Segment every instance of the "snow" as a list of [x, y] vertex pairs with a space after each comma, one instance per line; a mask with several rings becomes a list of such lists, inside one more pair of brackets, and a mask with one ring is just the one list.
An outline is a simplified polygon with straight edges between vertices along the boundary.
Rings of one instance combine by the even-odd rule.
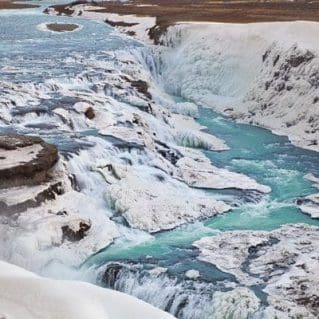
[[[302, 212], [309, 215], [313, 218], [319, 219], [319, 193], [315, 193], [301, 198], [301, 204], [297, 206], [300, 208]], [[313, 183], [313, 187], [318, 189], [319, 191], [319, 179], [311, 173], [306, 175], [303, 177]]]
[[251, 280], [256, 281], [255, 277], [252, 279], [245, 272], [241, 270], [241, 266], [247, 258], [248, 252], [248, 248], [251, 246], [256, 247], [254, 246], [260, 245], [266, 242], [269, 236], [268, 232], [236, 231], [232, 232], [228, 232], [212, 237], [205, 237], [194, 243], [194, 246], [200, 249], [199, 259], [206, 262], [213, 264], [223, 271], [235, 275], [240, 281], [248, 284], [252, 284]]
[[197, 158], [183, 157], [175, 164], [180, 170], [177, 174], [189, 185], [192, 187], [201, 188], [224, 189], [228, 188], [248, 190], [256, 190], [262, 193], [269, 193], [271, 190], [271, 188], [267, 186], [259, 184], [254, 180], [242, 174], [232, 172], [225, 169], [218, 168], [214, 166], [206, 159], [201, 160]]
[[42, 318], [51, 319], [85, 319], [89, 318], [100, 319], [120, 319], [127, 318], [138, 319], [142, 318], [163, 319], [173, 319], [174, 317], [142, 301], [119, 292], [98, 287], [87, 283], [74, 281], [61, 281], [43, 278], [37, 276], [32, 273], [13, 265], [0, 261], [0, 314], [2, 318], [31, 319], [38, 319]]
[[108, 200], [117, 213], [122, 214], [131, 227], [137, 228], [151, 232], [156, 232], [163, 230], [171, 229], [187, 222], [193, 222], [197, 219], [208, 217], [223, 213], [229, 210], [230, 206], [222, 202], [213, 199], [201, 192], [187, 188], [186, 186], [173, 180], [163, 175], [163, 181], [158, 180], [156, 177], [149, 174], [145, 176], [146, 166], [139, 169], [135, 166], [134, 173], [130, 167], [126, 167], [121, 170], [122, 174], [116, 174], [120, 180], [112, 184], [107, 195]]
[[155, 268], [154, 268], [149, 271], [151, 275], [158, 276], [162, 274], [167, 272], [168, 269], [164, 267], [157, 267]]
[[14, 187], [7, 189], [2, 189], [0, 195], [0, 202], [4, 203], [8, 206], [12, 206], [21, 203], [25, 202], [31, 199], [34, 199], [37, 195], [50, 187], [51, 183], [47, 183], [39, 185], [24, 187]]
[[234, 319], [251, 318], [255, 312], [259, 309], [260, 301], [252, 291], [248, 289], [243, 287], [239, 287], [227, 292], [219, 292], [219, 291], [214, 294], [212, 308], [212, 313], [215, 318], [230, 318]]
[[185, 272], [185, 276], [186, 278], [195, 280], [199, 278], [200, 276], [200, 275], [199, 271], [192, 269], [189, 270]]
[[43, 148], [40, 144], [34, 144], [34, 145], [22, 147], [16, 148], [18, 149], [10, 150], [0, 149], [0, 169], [5, 169], [20, 166], [37, 158], [37, 157], [39, 153]]
[[[35, 201], [36, 196], [44, 190], [48, 189], [52, 184], [61, 183], [60, 189], [63, 193], [50, 200], [43, 201], [40, 206], [27, 208], [15, 216], [14, 220], [4, 215], [0, 216], [0, 258], [37, 272], [42, 272], [52, 262], [63, 264], [67, 266], [76, 266], [83, 262], [87, 257], [112, 243], [119, 234], [117, 227], [106, 215], [104, 210], [82, 193], [72, 190], [71, 186], [61, 162], [52, 173], [54, 177], [50, 182], [41, 185], [29, 187], [20, 187], [1, 190], [1, 196], [0, 200], [11, 206], [22, 203]], [[77, 233], [82, 224], [90, 226], [83, 239], [74, 242], [64, 235], [63, 229], [64, 227]]]
[[[268, 294], [267, 299], [271, 309], [266, 310], [271, 319], [271, 314], [278, 312], [277, 316], [281, 319], [282, 313], [289, 313], [291, 317], [316, 318], [317, 304], [311, 300], [318, 300], [319, 256], [318, 242], [319, 238], [319, 227], [300, 224], [295, 225], [285, 225], [278, 229], [269, 232], [259, 231], [236, 231], [220, 233], [213, 237], [203, 238], [193, 244], [201, 251], [198, 259], [213, 264], [223, 271], [234, 275], [239, 282], [247, 286], [252, 286], [260, 284], [264, 285], [264, 291]], [[308, 299], [310, 302], [301, 302]]]

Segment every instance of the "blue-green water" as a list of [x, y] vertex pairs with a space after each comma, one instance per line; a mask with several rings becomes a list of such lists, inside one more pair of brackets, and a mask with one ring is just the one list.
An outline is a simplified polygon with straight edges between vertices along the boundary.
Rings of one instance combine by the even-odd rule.
[[[272, 190], [271, 194], [261, 197], [232, 190], [224, 191], [209, 191], [212, 196], [223, 197], [226, 201], [230, 196], [233, 202], [236, 197], [238, 201], [238, 207], [230, 212], [204, 221], [182, 226], [174, 230], [159, 233], [151, 237], [141, 238], [140, 242], [121, 240], [88, 259], [83, 268], [92, 267], [97, 268], [98, 282], [105, 284], [100, 275], [109, 271], [111, 279], [114, 275], [114, 285], [108, 286], [138, 297], [172, 313], [178, 318], [195, 319], [211, 318], [209, 314], [213, 296], [215, 291], [224, 291], [230, 289], [226, 286], [231, 283], [236, 285], [236, 279], [232, 276], [221, 271], [212, 265], [197, 260], [198, 252], [192, 245], [194, 241], [206, 236], [213, 236], [223, 231], [238, 230], [272, 230], [288, 223], [303, 223], [319, 225], [319, 220], [312, 219], [300, 211], [293, 203], [298, 197], [310, 194], [316, 191], [304, 175], [310, 172], [316, 174], [319, 163], [319, 159], [316, 153], [296, 148], [284, 137], [277, 136], [266, 130], [256, 127], [235, 123], [207, 109], [202, 109], [199, 122], [207, 127], [209, 132], [225, 140], [230, 147], [230, 151], [222, 152], [206, 152], [206, 154], [215, 165], [246, 174], [254, 178], [259, 182], [270, 186]], [[263, 291], [263, 284], [251, 287], [263, 306], [267, 306], [267, 296]], [[147, 271], [157, 266], [169, 269], [165, 275], [157, 277], [151, 277]], [[185, 272], [190, 269], [198, 270], [200, 274], [200, 280], [196, 281], [185, 280]], [[177, 301], [178, 307], [171, 306], [171, 300]], [[114, 266], [114, 260], [118, 262], [121, 266]], [[116, 267], [123, 267], [117, 274]]]
[[[301, 149], [294, 146], [284, 137], [275, 135], [267, 130], [249, 125], [235, 123], [208, 109], [201, 109], [199, 123], [207, 127], [209, 132], [225, 140], [230, 147], [230, 151], [220, 152], [204, 152], [216, 166], [226, 167], [231, 170], [247, 174], [261, 183], [272, 187], [272, 192], [264, 197], [259, 201], [246, 203], [228, 213], [195, 224], [182, 226], [174, 230], [157, 234], [141, 243], [120, 241], [88, 260], [88, 264], [101, 264], [111, 260], [137, 260], [148, 255], [165, 260], [170, 260], [172, 255], [178, 254], [180, 249], [190, 247], [194, 241], [203, 237], [214, 235], [221, 231], [240, 230], [244, 229], [253, 230], [271, 230], [290, 223], [303, 223], [319, 225], [319, 221], [311, 218], [303, 213], [295, 206], [294, 202], [298, 197], [310, 194], [316, 191], [310, 182], [304, 178], [305, 174], [310, 173], [317, 174], [319, 166], [319, 157], [317, 153]], [[213, 196], [221, 192], [209, 191]]]

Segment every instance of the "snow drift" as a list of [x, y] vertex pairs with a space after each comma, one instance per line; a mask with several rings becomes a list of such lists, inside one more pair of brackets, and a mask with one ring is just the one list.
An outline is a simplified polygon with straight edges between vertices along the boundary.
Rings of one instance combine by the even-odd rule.
[[133, 297], [111, 290], [98, 287], [84, 282], [62, 281], [47, 279], [39, 277], [34, 274], [16, 266], [0, 261], [0, 314], [1, 318], [31, 319], [43, 318], [50, 319], [56, 318], [63, 319], [85, 319], [89, 318], [100, 319], [146, 318], [159, 319], [173, 319], [174, 317], [148, 304]]

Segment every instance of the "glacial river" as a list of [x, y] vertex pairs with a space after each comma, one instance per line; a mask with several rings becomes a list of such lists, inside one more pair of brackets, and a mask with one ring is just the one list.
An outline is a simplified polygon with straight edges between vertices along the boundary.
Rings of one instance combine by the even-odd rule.
[[[213, 197], [236, 203], [238, 207], [226, 214], [151, 236], [142, 232], [133, 232], [130, 236], [117, 239], [114, 244], [91, 257], [79, 269], [85, 273], [89, 271], [98, 284], [107, 285], [139, 297], [174, 314], [180, 318], [204, 319], [213, 291], [228, 289], [234, 281], [232, 277], [196, 259], [198, 252], [192, 247], [192, 243], [199, 238], [230, 230], [271, 230], [288, 223], [303, 223], [319, 225], [319, 220], [315, 220], [304, 214], [295, 205], [297, 198], [316, 192], [310, 182], [303, 177], [308, 173], [317, 173], [319, 168], [319, 154], [292, 146], [286, 137], [277, 136], [266, 130], [248, 125], [238, 124], [215, 113], [208, 109], [200, 108], [199, 123], [207, 127], [209, 132], [225, 140], [231, 150], [223, 152], [205, 152], [215, 165], [246, 174], [263, 184], [270, 186], [273, 190], [270, 194], [263, 197], [255, 193], [232, 190], [218, 191], [206, 191]], [[108, 25], [78, 18], [55, 17], [42, 14], [43, 9], [51, 3], [41, 1], [41, 8], [14, 11], [0, 11], [0, 81], [24, 85], [27, 89], [29, 84], [33, 84], [32, 90], [39, 89], [42, 103], [39, 107], [28, 100], [12, 108], [14, 118], [10, 125], [3, 123], [0, 127], [0, 132], [17, 132], [27, 134], [40, 134], [45, 140], [57, 144], [61, 153], [68, 157], [75, 153], [90, 146], [92, 139], [86, 139], [90, 135], [99, 140], [97, 133], [79, 129], [73, 135], [57, 127], [51, 113], [57, 105], [68, 110], [75, 102], [60, 91], [47, 95], [41, 95], [42, 84], [49, 78], [79, 90], [81, 86], [71, 81], [84, 71], [90, 70], [95, 78], [100, 76], [103, 70], [96, 66], [85, 61], [102, 60], [112, 63], [113, 56], [109, 52], [123, 50], [137, 53], [145, 50], [140, 43], [116, 33]], [[56, 22], [79, 23], [83, 28], [75, 32], [56, 34], [39, 30], [40, 23]], [[155, 265], [169, 269], [164, 277], [155, 279], [144, 272]], [[193, 283], [184, 279], [184, 272], [189, 269], [200, 270], [201, 279]], [[114, 276], [106, 282], [102, 280], [102, 272], [109, 268], [110, 277], [120, 272], [119, 276]], [[256, 294], [263, 300], [263, 294], [260, 287], [256, 287]], [[100, 193], [98, 182], [92, 192]], [[89, 172], [87, 179], [92, 178]]]

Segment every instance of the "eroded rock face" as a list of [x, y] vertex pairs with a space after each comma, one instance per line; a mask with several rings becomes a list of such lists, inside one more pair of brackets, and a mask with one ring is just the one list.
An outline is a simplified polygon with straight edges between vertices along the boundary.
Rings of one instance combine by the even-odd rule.
[[[319, 193], [315, 193], [317, 194], [313, 194], [297, 199], [296, 204], [298, 205], [302, 212], [309, 215], [313, 218], [319, 219]], [[304, 178], [312, 182], [313, 182], [313, 187], [317, 188], [319, 191], [319, 178], [315, 176], [312, 174], [308, 174], [304, 176]]]
[[46, 181], [48, 179], [49, 171], [55, 164], [58, 159], [58, 152], [55, 146], [44, 142], [41, 138], [32, 136], [14, 135], [0, 135], [0, 189], [25, 185], [36, 185]]
[[262, 62], [261, 72], [256, 79], [255, 84], [247, 94], [244, 99], [244, 107], [240, 110], [241, 114], [234, 114], [234, 118], [240, 118], [246, 121], [269, 128], [288, 135], [289, 139], [295, 144], [302, 147], [318, 151], [319, 131], [318, 108], [318, 98], [319, 78], [318, 57], [317, 53], [294, 45], [287, 50], [283, 50], [279, 45], [273, 44], [262, 56]]
[[193, 244], [200, 249], [199, 259], [212, 264], [224, 271], [235, 275], [239, 282], [247, 286], [262, 285], [268, 296], [267, 301], [275, 310], [289, 314], [288, 318], [316, 318], [319, 302], [319, 292], [317, 288], [319, 284], [319, 228], [301, 224], [287, 225], [279, 229], [270, 232], [258, 231], [236, 231], [223, 233], [217, 236], [204, 238]]

